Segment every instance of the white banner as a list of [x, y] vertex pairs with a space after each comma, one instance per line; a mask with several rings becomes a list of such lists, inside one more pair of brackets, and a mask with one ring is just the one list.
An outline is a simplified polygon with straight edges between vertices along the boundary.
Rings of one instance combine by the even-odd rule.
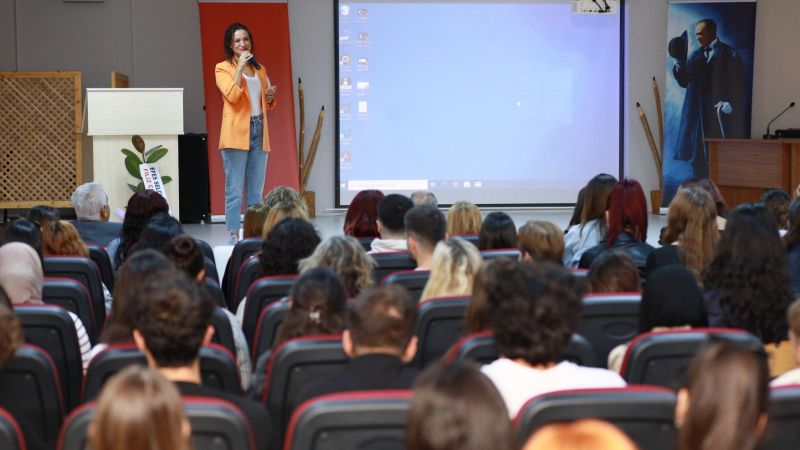
[[153, 190], [160, 194], [169, 203], [167, 196], [158, 168], [157, 164], [140, 164], [139, 167], [145, 189]]

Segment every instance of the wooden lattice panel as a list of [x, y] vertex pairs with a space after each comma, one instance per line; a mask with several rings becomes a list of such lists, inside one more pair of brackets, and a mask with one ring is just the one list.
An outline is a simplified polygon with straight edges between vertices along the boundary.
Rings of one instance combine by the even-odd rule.
[[80, 133], [82, 110], [80, 72], [0, 72], [0, 208], [25, 208], [40, 204], [49, 204], [55, 206], [70, 206], [70, 197], [81, 177], [81, 152]]

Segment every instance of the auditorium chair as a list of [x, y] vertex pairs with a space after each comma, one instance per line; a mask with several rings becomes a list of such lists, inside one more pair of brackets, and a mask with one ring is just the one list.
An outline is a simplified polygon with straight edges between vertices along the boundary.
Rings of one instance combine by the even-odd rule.
[[25, 344], [17, 350], [15, 355], [0, 368], [0, 406], [10, 411], [18, 420], [23, 421], [30, 427], [32, 432], [41, 437], [46, 446], [51, 449], [55, 444], [64, 415], [64, 406], [58, 371], [49, 355], [44, 350], [29, 344]]
[[[472, 334], [462, 338], [446, 353], [444, 359], [451, 362], [455, 360], [471, 360], [483, 365], [490, 363], [498, 358], [494, 337], [490, 331]], [[592, 367], [603, 367], [595, 360], [595, 353], [590, 342], [580, 335], [573, 333], [569, 346], [560, 357], [558, 361], [569, 361], [581, 366]]]
[[216, 266], [213, 259], [204, 256], [204, 265], [205, 275], [206, 279], [211, 279], [218, 283], [219, 283], [219, 277]]
[[269, 304], [260, 314], [252, 347], [252, 361], [257, 361], [259, 356], [265, 352], [271, 350], [274, 344], [277, 334], [278, 329], [288, 313], [289, 307], [288, 299], [284, 299]]
[[99, 337], [99, 330], [95, 330], [95, 312], [89, 292], [83, 284], [71, 278], [57, 277], [45, 277], [43, 281], [42, 301], [47, 304], [59, 306], [75, 314], [81, 321], [92, 344], [95, 345]]
[[514, 248], [510, 248], [508, 249], [503, 249], [483, 250], [480, 252], [482, 257], [484, 261], [488, 261], [494, 259], [503, 257], [511, 259], [516, 261], [520, 259], [521, 253], [518, 249]]
[[235, 307], [231, 311], [235, 313], [241, 300], [246, 296], [251, 284], [257, 280], [260, 272], [260, 260], [258, 255], [252, 255], [240, 266], [239, 271], [235, 279], [234, 288], [234, 297], [228, 301]]
[[462, 235], [450, 236], [452, 237], [456, 237], [472, 243], [477, 249], [479, 240], [479, 235], [477, 234], [465, 234], [467, 235]]
[[94, 313], [93, 329], [96, 336], [103, 327], [106, 315], [105, 306], [105, 300], [100, 271], [95, 263], [88, 258], [73, 256], [46, 256], [44, 259], [43, 269], [45, 277], [63, 277], [75, 279], [84, 285], [89, 292]]
[[212, 248], [206, 241], [199, 239], [195, 239], [196, 245], [199, 247], [205, 258], [209, 258], [216, 268], [216, 262], [214, 253]]
[[342, 335], [336, 335], [320, 335], [301, 337], [284, 342], [273, 351], [266, 367], [266, 380], [262, 393], [262, 401], [266, 406], [276, 426], [276, 442], [273, 448], [281, 448], [283, 433], [289, 422], [291, 410], [297, 406], [298, 393], [311, 382], [325, 376], [333, 370], [346, 364], [349, 360], [342, 347]]
[[220, 285], [225, 295], [226, 300], [230, 309], [235, 313], [235, 305], [240, 299], [234, 299], [234, 289], [235, 279], [239, 272], [240, 266], [251, 256], [260, 252], [262, 242], [260, 238], [248, 238], [240, 241], [235, 245], [226, 266], [222, 281]]
[[26, 343], [34, 345], [45, 351], [51, 358], [57, 370], [64, 397], [65, 411], [69, 411], [78, 405], [80, 401], [80, 394], [83, 377], [82, 361], [79, 343], [73, 320], [63, 308], [53, 305], [20, 305], [14, 307], [14, 311], [22, 327]]
[[115, 277], [109, 254], [104, 246], [94, 243], [86, 243], [89, 251], [89, 257], [97, 266], [100, 272], [102, 282], [110, 292], [113, 292], [114, 287]]
[[587, 294], [582, 300], [582, 306], [581, 317], [576, 331], [591, 343], [596, 353], [596, 360], [604, 366], [609, 354], [617, 345], [629, 342], [639, 333], [639, 309], [641, 301], [641, 293], [604, 293], [600, 294]]
[[416, 268], [416, 263], [407, 252], [386, 252], [384, 253], [378, 253], [369, 255], [373, 258], [377, 265], [373, 273], [374, 281], [378, 284], [387, 275], [393, 272], [405, 270], [411, 270]]
[[214, 329], [214, 333], [212, 337], [211, 342], [219, 345], [228, 350], [231, 354], [236, 355], [236, 350], [234, 332], [232, 328], [232, 323], [221, 306], [214, 309], [211, 318], [211, 324]]
[[217, 281], [207, 277], [204, 281], [204, 286], [207, 292], [213, 300], [216, 306], [228, 308], [222, 291]]
[[415, 301], [419, 301], [420, 298], [430, 276], [430, 270], [403, 270], [390, 273], [381, 280], [381, 285], [391, 285], [396, 284], [404, 287]]
[[363, 249], [367, 252], [371, 251], [371, 245], [374, 239], [378, 238], [377, 236], [375, 237], [358, 237], [356, 238]]
[[727, 341], [751, 351], [763, 353], [763, 344], [757, 337], [742, 330], [726, 328], [697, 328], [695, 329], [644, 333], [636, 337], [629, 345], [622, 364], [621, 374], [629, 384], [648, 384], [677, 389], [682, 385], [691, 360], [697, 351], [705, 344], [719, 340]]
[[294, 412], [287, 431], [284, 449], [289, 450], [358, 449], [363, 450], [405, 450], [405, 427], [411, 392], [406, 390], [387, 390], [338, 393], [320, 396], [305, 402]]
[[469, 297], [441, 297], [428, 299], [418, 304], [418, 319], [416, 325], [416, 335], [418, 339], [417, 352], [413, 364], [418, 367], [422, 368], [440, 359], [463, 335], [465, 317], [469, 302]]
[[242, 324], [242, 328], [250, 348], [253, 348], [258, 321], [262, 311], [269, 305], [285, 297], [289, 296], [297, 277], [296, 275], [280, 275], [272, 276], [262, 277], [251, 283], [246, 294], [247, 300], [245, 307]]
[[607, 421], [618, 427], [629, 436], [640, 449], [653, 450], [671, 450], [675, 449], [676, 435], [674, 414], [676, 399], [675, 394], [670, 390], [652, 386], [629, 386], [624, 388], [609, 388], [585, 389], [558, 391], [541, 395], [528, 400], [521, 409], [514, 421], [518, 443], [521, 447], [535, 431], [548, 424], [566, 422], [589, 418]]
[[800, 448], [800, 413], [800, 385], [773, 387], [770, 392], [768, 419], [760, 450], [779, 450]]
[[0, 449], [7, 450], [26, 450], [25, 439], [20, 427], [16, 420], [10, 412], [3, 408], [0, 408]]

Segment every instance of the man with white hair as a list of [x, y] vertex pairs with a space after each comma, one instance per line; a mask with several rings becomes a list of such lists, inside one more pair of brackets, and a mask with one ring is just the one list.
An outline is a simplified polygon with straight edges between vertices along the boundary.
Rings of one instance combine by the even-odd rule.
[[428, 205], [438, 209], [438, 202], [436, 196], [432, 192], [428, 191], [415, 191], [409, 196], [415, 206]]
[[91, 182], [78, 186], [72, 195], [72, 203], [78, 219], [72, 222], [85, 242], [97, 243], [103, 246], [108, 246], [109, 242], [119, 236], [122, 227], [122, 223], [109, 222], [110, 212], [107, 194], [101, 183]]

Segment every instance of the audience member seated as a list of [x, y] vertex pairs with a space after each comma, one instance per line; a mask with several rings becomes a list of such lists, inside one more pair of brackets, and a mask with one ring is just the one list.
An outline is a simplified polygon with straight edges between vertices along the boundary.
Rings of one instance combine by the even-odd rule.
[[406, 213], [404, 220], [406, 230], [408, 251], [412, 259], [416, 261], [418, 270], [430, 270], [432, 255], [437, 243], [446, 239], [446, 220], [444, 214], [440, 212], [436, 207], [422, 205], [424, 206], [416, 206]]
[[511, 417], [516, 416], [520, 409], [529, 398], [545, 393], [558, 390], [603, 387], [625, 387], [625, 382], [618, 374], [604, 369], [582, 367], [568, 361], [558, 362], [559, 357], [568, 347], [580, 317], [582, 289], [575, 285], [573, 277], [565, 269], [549, 263], [533, 263], [514, 261], [505, 264], [497, 277], [502, 281], [487, 298], [489, 322], [500, 358], [482, 368], [483, 373], [489, 377], [498, 389], [505, 402]]
[[535, 221], [531, 220], [524, 224], [519, 230], [517, 237], [516, 247], [521, 251], [521, 259], [527, 261], [548, 261], [557, 264], [562, 265], [565, 246], [564, 241], [564, 234], [557, 226], [550, 222], [546, 221]]
[[236, 405], [248, 419], [254, 434], [257, 449], [269, 449], [274, 433], [271, 420], [263, 405], [233, 394], [201, 385], [199, 349], [209, 343], [214, 332], [210, 322], [212, 312], [215, 307], [214, 303], [196, 283], [184, 274], [175, 270], [171, 276], [150, 279], [134, 296], [133, 301], [137, 306], [134, 315], [133, 338], [137, 346], [145, 355], [150, 367], [157, 368], [162, 375], [175, 383], [182, 396], [220, 398]]
[[553, 423], [544, 426], [534, 433], [525, 445], [522, 450], [635, 450], [639, 450], [627, 435], [611, 423], [594, 419], [584, 419], [565, 423]]
[[358, 238], [379, 237], [379, 231], [377, 223], [378, 217], [377, 209], [379, 204], [384, 198], [383, 191], [370, 189], [372, 190], [364, 190], [355, 195], [348, 207], [344, 221], [343, 230], [344, 234]]
[[476, 235], [480, 233], [483, 220], [479, 208], [474, 204], [468, 201], [456, 201], [450, 208], [447, 217], [447, 232], [449, 236], [470, 235]]
[[789, 335], [790, 347], [792, 348], [794, 359], [798, 367], [788, 371], [771, 382], [771, 386], [779, 386], [800, 384], [800, 300], [795, 300], [788, 309], [787, 314], [787, 321], [789, 325]]
[[647, 257], [646, 270], [647, 277], [656, 268], [670, 265], [682, 265], [691, 271], [698, 283], [702, 283], [701, 274], [712, 260], [715, 247], [719, 239], [714, 201], [709, 193], [697, 186], [692, 186], [685, 188], [680, 188], [671, 202], [667, 216], [668, 224], [661, 238], [664, 246], [655, 250]]
[[611, 249], [601, 253], [594, 260], [587, 274], [590, 293], [641, 292], [641, 281], [639, 272], [628, 254], [619, 249]]
[[298, 265], [300, 274], [317, 267], [327, 267], [333, 270], [339, 277], [344, 285], [348, 298], [355, 298], [359, 292], [373, 284], [373, 272], [375, 263], [356, 239], [350, 236], [331, 236], [320, 243], [309, 257], [302, 259]]
[[53, 220], [60, 220], [60, 213], [56, 208], [46, 205], [38, 205], [29, 209], [25, 216], [26, 219], [31, 221], [42, 227], [43, 227], [49, 222]]
[[583, 189], [583, 200], [580, 209], [580, 223], [569, 226], [564, 238], [565, 246], [563, 261], [565, 267], [573, 268], [577, 267], [584, 252], [590, 248], [602, 242], [603, 237], [606, 233], [607, 228], [605, 213], [608, 208], [609, 196], [614, 185], [618, 181], [613, 176], [602, 173], [592, 178]]
[[263, 225], [262, 232], [262, 240], [266, 240], [274, 227], [285, 218], [293, 218], [302, 219], [308, 221], [309, 217], [304, 203], [299, 203], [281, 202], [272, 207], [269, 211]]
[[678, 427], [678, 450], [751, 450], [756, 449], [767, 422], [767, 409], [769, 393], [768, 382], [768, 370], [763, 355], [758, 355], [729, 343], [717, 342], [711, 344], [697, 354], [690, 365], [685, 387], [679, 391], [676, 407], [676, 423]]
[[503, 212], [493, 212], [488, 214], [483, 221], [479, 235], [478, 246], [479, 250], [486, 250], [516, 248], [517, 238], [516, 226], [510, 216]]
[[475, 274], [479, 271], [482, 263], [481, 255], [475, 246], [466, 240], [455, 237], [437, 244], [433, 254], [430, 276], [420, 297], [420, 301], [435, 297], [454, 296], [469, 296], [472, 292]]
[[19, 218], [6, 225], [0, 237], [0, 246], [13, 242], [18, 242], [26, 244], [33, 248], [37, 254], [40, 261], [43, 263], [43, 238], [41, 228], [35, 223], [23, 218]]
[[787, 252], [787, 258], [789, 266], [793, 293], [793, 298], [800, 298], [800, 197], [794, 199], [790, 205], [788, 214], [789, 218], [789, 232], [782, 238]]
[[438, 201], [436, 197], [432, 192], [428, 191], [415, 191], [410, 195], [410, 199], [413, 203], [415, 207], [418, 206], [430, 206], [438, 209]]
[[764, 192], [759, 201], [759, 202], [763, 204], [769, 209], [770, 209], [775, 217], [777, 224], [779, 230], [787, 230], [789, 226], [788, 210], [791, 199], [787, 193], [780, 189], [769, 189]]
[[725, 231], [720, 238], [715, 255], [704, 275], [704, 294], [709, 326], [725, 326], [743, 329], [759, 337], [766, 345], [765, 349], [770, 355], [771, 376], [777, 376], [794, 367], [794, 360], [791, 347], [788, 343], [781, 345], [788, 337], [788, 326], [786, 320], [786, 312], [793, 299], [789, 271], [783, 244], [779, 236], [773, 215], [765, 206], [757, 204], [743, 204], [730, 212]]
[[79, 185], [71, 196], [77, 219], [72, 222], [85, 242], [96, 243], [103, 246], [108, 246], [110, 242], [121, 234], [122, 227], [121, 223], [109, 221], [111, 212], [108, 202], [108, 196], [101, 183], [92, 182]]
[[[699, 288], [691, 272], [681, 266], [666, 266], [653, 272], [645, 285], [640, 305], [639, 320], [639, 333], [680, 329], [688, 329], [698, 327], [706, 327], [708, 322], [703, 303], [703, 298]], [[615, 347], [608, 356], [608, 367], [616, 372], [620, 372], [623, 360], [629, 344], [625, 343]]]
[[403, 252], [407, 251], [407, 246], [404, 221], [405, 214], [413, 207], [412, 201], [403, 195], [395, 194], [389, 194], [377, 205], [377, 227], [380, 237], [373, 240], [371, 244], [371, 250], [367, 253], [399, 252]]
[[263, 204], [267, 207], [268, 211], [270, 209], [279, 203], [289, 203], [298, 205], [300, 208], [305, 209], [307, 214], [307, 209], [305, 201], [297, 191], [289, 187], [282, 185], [280, 185], [275, 187], [265, 196]]
[[406, 439], [406, 449], [413, 450], [511, 450], [516, 448], [511, 425], [505, 405], [496, 388], [477, 368], [466, 362], [457, 362], [450, 364], [438, 363], [425, 370], [414, 385], [411, 402], [407, 418]]
[[134, 254], [137, 251], [148, 248], [163, 252], [164, 248], [171, 239], [184, 233], [183, 228], [179, 221], [167, 213], [158, 213], [153, 216], [147, 221], [142, 230], [139, 238], [136, 244], [130, 248], [128, 255]]
[[[0, 246], [0, 285], [4, 290], [13, 305], [35, 304], [42, 304], [43, 274], [41, 262], [33, 248], [26, 244], [19, 242], [12, 242]], [[91, 347], [88, 335], [82, 322], [74, 313], [68, 312], [74, 323], [79, 343], [84, 373], [88, 366]]]
[[154, 370], [138, 366], [130, 366], [112, 377], [104, 387], [96, 406], [96, 411], [88, 430], [88, 442], [91, 450], [190, 450], [191, 426], [186, 416], [180, 395], [174, 384]]
[[587, 250], [580, 259], [579, 268], [589, 268], [594, 258], [601, 253], [611, 248], [619, 248], [625, 251], [631, 258], [643, 277], [647, 258], [654, 248], [646, 243], [648, 223], [648, 213], [646, 200], [640, 184], [634, 180], [626, 179], [615, 184], [609, 197], [609, 207], [607, 216], [608, 226], [607, 236], [604, 242]]
[[[196, 280], [201, 289], [205, 289], [205, 256], [195, 240], [189, 235], [184, 234], [173, 237], [163, 248], [163, 252], [177, 268], [185, 273], [192, 279]], [[219, 308], [227, 317], [233, 334], [235, 348], [237, 368], [239, 373], [242, 389], [246, 391], [249, 386], [252, 373], [252, 363], [246, 338], [235, 316], [226, 308]]]
[[263, 228], [269, 209], [269, 208], [261, 204], [255, 204], [257, 205], [252, 205], [247, 208], [244, 215], [243, 222], [242, 239], [256, 238], [261, 238], [263, 233]]
[[[488, 304], [490, 296], [501, 296], [506, 294], [501, 285], [506, 282], [501, 278], [516, 267], [514, 262], [507, 258], [500, 258], [490, 260], [484, 263], [476, 274], [474, 280], [472, 292], [465, 319], [464, 335], [468, 335], [483, 332], [489, 330]], [[497, 302], [502, 301], [499, 298], [492, 301]]]
[[696, 186], [701, 188], [709, 193], [714, 201], [717, 218], [717, 226], [719, 231], [725, 230], [726, 225], [727, 207], [726, 203], [721, 193], [715, 183], [709, 178], [693, 178], [683, 182], [680, 186], [682, 188]]
[[107, 249], [112, 261], [112, 265], [115, 270], [119, 268], [125, 260], [127, 254], [130, 249], [138, 240], [143, 228], [149, 219], [156, 214], [161, 212], [165, 213], [169, 213], [169, 207], [165, 199], [159, 194], [152, 190], [143, 190], [132, 195], [129, 199], [127, 206], [125, 215], [119, 236], [110, 242]]
[[410, 389], [418, 373], [418, 369], [405, 365], [414, 358], [417, 347], [417, 339], [414, 333], [417, 311], [416, 304], [403, 287], [393, 285], [370, 288], [361, 293], [347, 310], [345, 329], [342, 336], [343, 348], [350, 360], [346, 365], [333, 371], [328, 376], [311, 382], [299, 392], [295, 409], [306, 400], [330, 393], [367, 390]]

